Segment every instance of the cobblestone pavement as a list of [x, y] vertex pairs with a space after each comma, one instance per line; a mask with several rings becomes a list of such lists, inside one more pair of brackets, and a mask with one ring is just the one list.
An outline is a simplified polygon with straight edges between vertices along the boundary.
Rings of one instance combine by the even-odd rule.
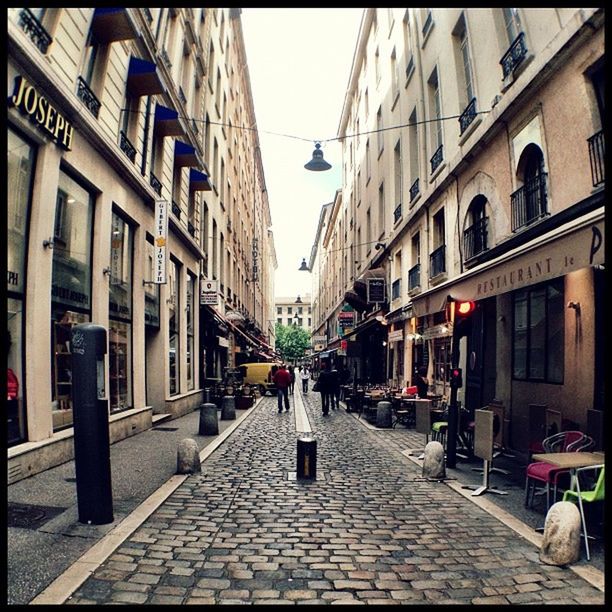
[[235, 433], [204, 462], [201, 474], [192, 475], [87, 579], [66, 603], [185, 604], [451, 604], [604, 604], [604, 594], [568, 569], [540, 564], [537, 549], [495, 518], [444, 484], [422, 480], [419, 467], [402, 455], [394, 433], [370, 431], [340, 409], [323, 418], [318, 394], [309, 393], [303, 399], [317, 445], [317, 481], [291, 480], [287, 477], [296, 470], [296, 439], [293, 400], [291, 413], [277, 414], [276, 398], [266, 397]]

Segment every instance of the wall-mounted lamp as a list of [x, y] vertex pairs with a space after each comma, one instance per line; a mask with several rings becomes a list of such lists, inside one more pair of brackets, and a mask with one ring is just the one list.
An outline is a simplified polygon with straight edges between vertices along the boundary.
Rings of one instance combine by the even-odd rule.
[[110, 277], [112, 273], [112, 271], [110, 267], [104, 267], [102, 271], [104, 275], [106, 275]]
[[378, 241], [375, 245], [375, 250], [378, 250], [383, 249], [386, 247], [385, 243], [379, 242]]
[[50, 239], [43, 240], [43, 247], [46, 248], [53, 249], [54, 245], [54, 242], [52, 238], [48, 238]]
[[580, 303], [578, 302], [569, 301], [567, 305], [567, 308], [570, 309], [574, 309], [576, 312], [576, 314], [580, 314]]

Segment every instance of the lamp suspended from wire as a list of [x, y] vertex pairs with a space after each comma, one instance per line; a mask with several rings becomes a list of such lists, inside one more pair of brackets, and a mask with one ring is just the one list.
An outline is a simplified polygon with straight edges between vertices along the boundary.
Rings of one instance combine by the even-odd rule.
[[328, 170], [332, 167], [329, 163], [325, 161], [323, 157], [323, 153], [320, 148], [321, 146], [319, 142], [315, 142], [315, 149], [313, 152], [311, 161], [304, 165], [305, 169], [313, 171], [323, 171]]
[[304, 257], [298, 270], [299, 271], [310, 271], [305, 259]]

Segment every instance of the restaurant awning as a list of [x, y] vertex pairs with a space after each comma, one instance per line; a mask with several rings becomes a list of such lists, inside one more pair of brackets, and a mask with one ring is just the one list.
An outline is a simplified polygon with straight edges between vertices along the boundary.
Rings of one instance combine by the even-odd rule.
[[175, 156], [174, 160], [175, 166], [183, 167], [184, 166], [196, 166], [200, 164], [194, 147], [187, 143], [177, 140], [175, 142]]
[[212, 187], [210, 183], [208, 175], [192, 168], [190, 171], [190, 190], [195, 191], [211, 191]]
[[132, 56], [130, 59], [127, 81], [127, 89], [132, 96], [139, 97], [145, 95], [149, 95], [160, 94], [164, 92], [163, 84], [157, 71], [157, 67], [155, 63], [151, 62]]
[[414, 316], [418, 317], [443, 310], [450, 295], [454, 300], [465, 301], [475, 301], [508, 292], [568, 274], [573, 271], [590, 266], [600, 265], [605, 262], [605, 251], [604, 206], [544, 234], [492, 260], [477, 266], [423, 293], [412, 298]]
[[108, 44], [112, 42], [124, 40], [132, 40], [138, 37], [138, 31], [136, 26], [133, 22], [126, 8], [121, 8], [100, 7], [95, 8], [90, 30], [96, 41], [102, 44]]
[[154, 122], [154, 128], [157, 135], [162, 136], [185, 136], [185, 131], [179, 119], [178, 113], [176, 110], [157, 104], [155, 109]]
[[344, 301], [357, 310], [357, 311], [362, 312], [367, 309], [367, 304], [363, 298], [355, 291], [351, 290], [345, 291]]

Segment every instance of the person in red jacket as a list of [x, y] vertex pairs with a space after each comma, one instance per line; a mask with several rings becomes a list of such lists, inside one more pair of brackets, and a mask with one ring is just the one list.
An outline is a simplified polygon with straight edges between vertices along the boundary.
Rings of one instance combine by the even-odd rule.
[[283, 402], [284, 400], [285, 411], [288, 412], [290, 407], [289, 402], [288, 391], [291, 384], [291, 375], [287, 370], [285, 364], [282, 364], [273, 377], [273, 381], [277, 389], [278, 408], [278, 412], [281, 413], [283, 408]]

